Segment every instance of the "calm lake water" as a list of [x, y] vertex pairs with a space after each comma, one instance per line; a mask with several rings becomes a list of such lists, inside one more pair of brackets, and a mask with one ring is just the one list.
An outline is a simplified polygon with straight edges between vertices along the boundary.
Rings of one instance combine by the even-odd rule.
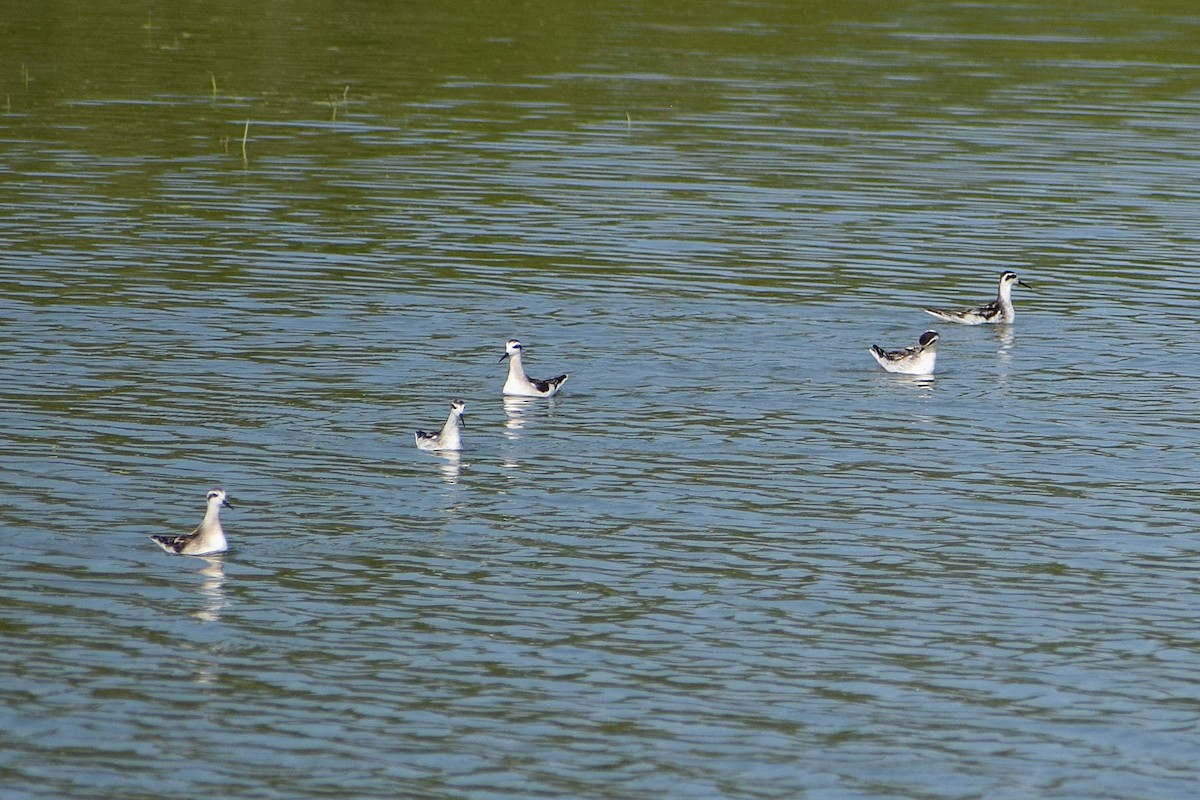
[[[1196, 371], [1200, 246], [1200, 13], [1192, 2], [1012, 4], [716, 2], [330, 4], [31, 5], [0, 20], [0, 442], [0, 785], [4, 798], [973, 798], [1192, 798], [1200, 788]], [[234, 506], [222, 515], [234, 550], [215, 560], [165, 555], [146, 536], [191, 530], [213, 485], [228, 489]], [[1014, 326], [939, 326], [920, 306], [982, 303], [1008, 267], [1022, 275]], [[910, 345], [931, 326], [942, 332], [938, 375], [925, 381], [882, 373], [865, 348]], [[572, 375], [553, 401], [504, 401], [503, 341], [520, 337], [533, 376]], [[456, 457], [417, 452], [411, 431], [440, 425], [454, 396], [467, 400], [466, 449]]]

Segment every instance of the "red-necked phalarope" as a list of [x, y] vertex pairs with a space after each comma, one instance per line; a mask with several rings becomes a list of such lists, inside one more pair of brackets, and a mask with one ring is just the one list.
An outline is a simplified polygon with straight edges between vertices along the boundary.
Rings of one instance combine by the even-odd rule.
[[507, 395], [531, 397], [551, 397], [558, 393], [569, 376], [565, 374], [545, 380], [531, 379], [524, 372], [521, 359], [522, 345], [518, 340], [511, 339], [506, 342], [506, 353], [499, 360], [509, 359], [509, 367], [507, 379], [503, 388], [503, 394]]
[[451, 402], [451, 411], [446, 421], [440, 431], [436, 433], [417, 431], [415, 435], [416, 446], [422, 450], [434, 451], [449, 450], [460, 450], [462, 446], [459, 425], [465, 425], [463, 418], [466, 403], [460, 399], [456, 399]]
[[871, 345], [869, 350], [879, 364], [888, 372], [913, 375], [928, 375], [934, 372], [936, 361], [936, 344], [940, 335], [933, 330], [924, 332], [920, 337], [918, 345], [892, 351], [886, 351], [876, 345]]
[[197, 556], [210, 555], [224, 552], [229, 548], [219, 518], [219, 512], [222, 505], [232, 507], [227, 499], [226, 492], [219, 488], [214, 488], [207, 493], [207, 509], [202, 523], [189, 534], [175, 536], [153, 535], [149, 537], [164, 550], [170, 553]]
[[1012, 323], [1016, 313], [1010, 296], [1014, 283], [1028, 288], [1032, 288], [1017, 277], [1014, 271], [1005, 271], [1000, 276], [997, 298], [993, 301], [967, 310], [949, 310], [926, 308], [922, 310], [945, 321], [973, 325], [988, 323]]

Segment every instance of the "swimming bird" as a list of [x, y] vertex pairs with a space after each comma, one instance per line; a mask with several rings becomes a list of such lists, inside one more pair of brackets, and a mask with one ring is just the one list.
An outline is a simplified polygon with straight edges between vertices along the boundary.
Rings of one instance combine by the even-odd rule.
[[531, 379], [525, 374], [522, 363], [522, 344], [517, 340], [511, 339], [506, 342], [506, 352], [499, 360], [509, 359], [508, 376], [503, 388], [503, 394], [508, 395], [531, 397], [551, 397], [558, 393], [568, 378], [568, 374], [563, 374], [553, 378], [543, 380]]
[[415, 434], [416, 445], [419, 449], [430, 451], [453, 450], [460, 450], [462, 446], [460, 430], [460, 425], [465, 425], [463, 418], [466, 403], [460, 399], [456, 399], [451, 402], [451, 411], [445, 423], [439, 432], [433, 433], [417, 430]]
[[219, 512], [222, 505], [231, 507], [225, 491], [219, 488], [214, 488], [208, 492], [206, 513], [200, 525], [190, 533], [183, 535], [170, 536], [164, 535], [153, 535], [149, 537], [164, 550], [169, 553], [195, 556], [210, 555], [224, 552], [229, 548], [219, 518]]
[[925, 308], [925, 312], [944, 320], [952, 322], [973, 325], [988, 323], [1010, 323], [1014, 320], [1015, 312], [1011, 298], [1012, 286], [1016, 284], [1032, 288], [1020, 279], [1014, 271], [1005, 271], [1000, 276], [997, 296], [995, 300], [970, 309], [960, 310], [952, 310]]
[[890, 351], [886, 351], [874, 344], [868, 349], [879, 364], [888, 372], [913, 375], [928, 375], [934, 372], [936, 361], [936, 344], [940, 335], [935, 331], [930, 330], [923, 333], [919, 338], [919, 342], [916, 346]]

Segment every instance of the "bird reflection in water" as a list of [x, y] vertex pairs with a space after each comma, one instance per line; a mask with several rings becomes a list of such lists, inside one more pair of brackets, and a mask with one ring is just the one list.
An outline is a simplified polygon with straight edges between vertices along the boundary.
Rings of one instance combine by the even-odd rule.
[[459, 479], [461, 467], [461, 456], [459, 451], [440, 451], [435, 455], [444, 462], [440, 464], [438, 469], [444, 482], [448, 484], [456, 484]]
[[200, 560], [208, 563], [197, 572], [203, 579], [199, 589], [203, 603], [202, 607], [193, 613], [194, 617], [202, 621], [209, 622], [219, 621], [222, 611], [228, 604], [224, 590], [225, 579], [223, 559], [217, 557], [205, 557]]
[[1012, 325], [1002, 325], [997, 327], [996, 332], [996, 338], [999, 343], [998, 354], [1003, 364], [1008, 365], [1011, 361], [1011, 353], [1014, 342], [1014, 331]]
[[506, 417], [505, 424], [506, 434], [509, 439], [515, 440], [520, 437], [520, 432], [525, 426], [527, 413], [535, 404], [535, 398], [509, 396], [505, 396], [503, 400]]

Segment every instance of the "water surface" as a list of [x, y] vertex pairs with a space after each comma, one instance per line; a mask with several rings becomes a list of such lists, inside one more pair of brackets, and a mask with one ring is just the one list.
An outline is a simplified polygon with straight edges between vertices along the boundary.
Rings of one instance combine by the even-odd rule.
[[[12, 798], [306, 797], [1191, 798], [1200, 750], [1196, 599], [1194, 370], [1199, 79], [1191, 5], [1164, 1], [1133, 9], [1009, 4], [525, 4], [513, 10], [453, 2], [427, 8], [211, 5], [99, 12], [77, 2], [15, 12], [0, 27], [0, 234], [3, 613], [0, 617], [0, 784]], [[924, 382], [879, 372], [866, 345], [906, 346], [935, 323], [919, 307], [983, 302], [1008, 267], [1022, 274], [1014, 326], [942, 327], [938, 376]], [[215, 484], [236, 504], [223, 517], [235, 550], [217, 560], [168, 557], [145, 538], [194, 526]], [[518, 336], [533, 375], [572, 374], [553, 401], [504, 402], [503, 340]], [[456, 457], [417, 452], [411, 431], [440, 425], [454, 396], [467, 400], [466, 450]]]

